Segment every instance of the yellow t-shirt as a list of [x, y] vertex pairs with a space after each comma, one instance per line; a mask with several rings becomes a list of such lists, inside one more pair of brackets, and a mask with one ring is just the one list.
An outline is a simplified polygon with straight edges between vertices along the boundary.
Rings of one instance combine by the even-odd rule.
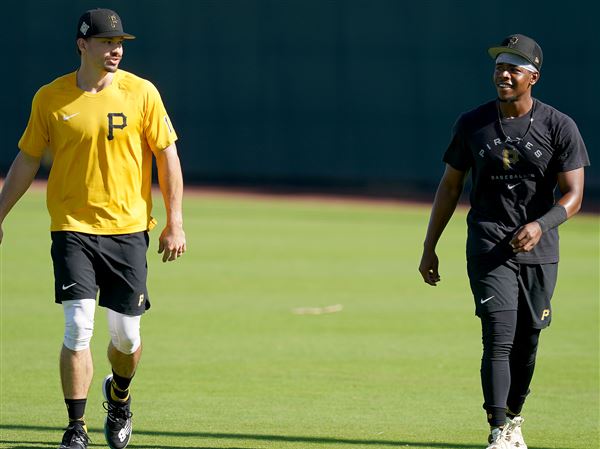
[[51, 151], [53, 162], [47, 186], [47, 205], [51, 220], [51, 231], [75, 231], [94, 234], [120, 234], [137, 232], [153, 228], [156, 222], [151, 216], [151, 187], [152, 155], [163, 150], [176, 141], [177, 137], [158, 92], [152, 83], [125, 71], [117, 70], [110, 85], [94, 95], [77, 87], [75, 72], [65, 75], [42, 87], [34, 96], [30, 118], [26, 129], [19, 142], [20, 151], [39, 158], [47, 147]]

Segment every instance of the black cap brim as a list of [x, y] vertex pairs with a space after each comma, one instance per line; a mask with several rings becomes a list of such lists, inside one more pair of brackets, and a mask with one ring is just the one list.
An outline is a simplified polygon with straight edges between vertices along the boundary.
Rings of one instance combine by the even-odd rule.
[[99, 33], [89, 37], [95, 38], [114, 37], [122, 37], [123, 39], [130, 40], [136, 39], [136, 37], [132, 35], [125, 33], [120, 32], [116, 32], [112, 31], [114, 32], [109, 32]]

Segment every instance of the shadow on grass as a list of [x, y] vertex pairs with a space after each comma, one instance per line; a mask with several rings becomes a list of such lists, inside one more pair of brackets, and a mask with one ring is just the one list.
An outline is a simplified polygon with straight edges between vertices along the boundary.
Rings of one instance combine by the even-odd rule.
[[[3, 444], [2, 448], [11, 449], [56, 449], [58, 442], [53, 443], [41, 442], [28, 442], [6, 441], [0, 439], [0, 444]], [[152, 449], [260, 449], [258, 448], [253, 448], [229, 447], [221, 446], [217, 447], [213, 446], [175, 446], [167, 445], [169, 446], [161, 445], [160, 446], [154, 445], [141, 445], [129, 444], [127, 448]], [[106, 448], [106, 444], [103, 440], [101, 444], [96, 444], [92, 442], [87, 446], [90, 448], [99, 447], [100, 448]], [[5, 443], [8, 446], [4, 446]]]
[[[341, 438], [278, 435], [231, 433], [149, 431], [134, 429], [134, 435], [141, 435], [180, 438], [208, 438], [224, 440], [242, 440], [291, 443], [322, 444], [333, 445], [337, 444], [354, 445], [365, 447], [377, 447], [381, 448], [388, 447], [423, 448], [442, 449], [481, 449], [482, 444], [467, 444], [443, 442], [419, 442], [409, 441]], [[12, 445], [6, 449], [46, 449], [55, 447], [56, 443], [5, 441], [0, 438], [0, 443]], [[135, 443], [128, 445], [129, 448], [148, 449], [217, 449], [212, 446], [198, 446], [150, 445], [137, 445]], [[49, 431], [58, 430], [57, 428], [45, 426], [0, 425], [0, 429], [12, 430]], [[527, 446], [531, 449], [570, 449], [558, 447], [549, 448], [538, 446]], [[90, 447], [106, 447], [103, 440], [99, 445], [91, 441]], [[220, 449], [243, 449], [235, 447], [224, 448]], [[90, 427], [91, 432], [97, 430]]]

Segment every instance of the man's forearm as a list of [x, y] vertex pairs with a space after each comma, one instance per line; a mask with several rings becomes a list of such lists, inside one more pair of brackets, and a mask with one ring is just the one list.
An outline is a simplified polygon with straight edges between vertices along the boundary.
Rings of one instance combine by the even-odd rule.
[[167, 217], [167, 226], [183, 226], [182, 202], [183, 194], [183, 181], [180, 163], [174, 144], [162, 152], [157, 158], [157, 166], [159, 183], [165, 206]]
[[13, 162], [0, 192], [0, 224], [12, 208], [27, 190], [30, 186], [40, 166], [40, 158], [35, 158], [20, 151]]
[[447, 188], [441, 183], [436, 194], [433, 205], [424, 245], [425, 249], [430, 250], [434, 249], [446, 226], [453, 214], [458, 203], [462, 190], [456, 189], [452, 190]]

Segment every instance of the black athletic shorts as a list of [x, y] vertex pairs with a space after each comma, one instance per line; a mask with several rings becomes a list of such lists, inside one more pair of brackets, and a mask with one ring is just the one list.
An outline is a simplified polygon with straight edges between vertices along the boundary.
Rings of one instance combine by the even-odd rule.
[[147, 231], [129, 234], [115, 235], [95, 235], [69, 231], [51, 232], [52, 243], [51, 252], [54, 267], [55, 287], [55, 302], [59, 304], [63, 301], [90, 298], [95, 299], [99, 291], [98, 304], [122, 314], [135, 316], [143, 314], [150, 306], [146, 283], [147, 277], [147, 265], [146, 254], [149, 242]]
[[523, 264], [510, 260], [501, 261], [488, 259], [484, 257], [474, 257], [468, 259], [467, 266], [471, 289], [474, 296], [476, 315], [481, 317], [491, 312], [511, 310], [527, 309], [531, 317], [531, 326], [536, 329], [542, 329], [550, 325], [552, 316], [551, 301], [557, 279], [558, 263], [544, 264]]

